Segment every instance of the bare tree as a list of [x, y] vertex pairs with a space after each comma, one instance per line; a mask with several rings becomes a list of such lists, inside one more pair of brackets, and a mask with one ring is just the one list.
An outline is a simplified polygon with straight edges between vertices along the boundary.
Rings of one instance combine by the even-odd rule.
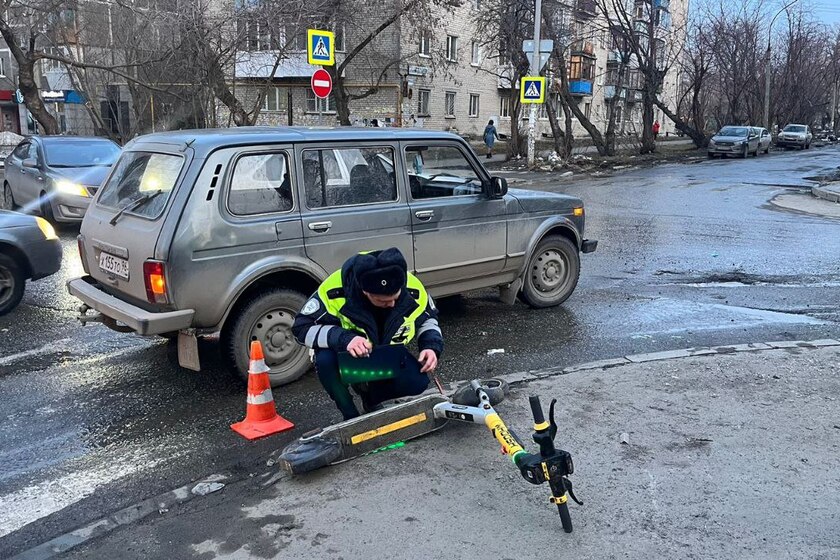
[[50, 22], [50, 15], [58, 12], [62, 3], [58, 0], [47, 2], [26, 4], [16, 0], [0, 0], [0, 32], [18, 67], [18, 86], [22, 94], [27, 108], [46, 134], [58, 134], [60, 131], [58, 122], [48, 111], [40, 95], [40, 85], [37, 80], [37, 66], [42, 50], [42, 39]]

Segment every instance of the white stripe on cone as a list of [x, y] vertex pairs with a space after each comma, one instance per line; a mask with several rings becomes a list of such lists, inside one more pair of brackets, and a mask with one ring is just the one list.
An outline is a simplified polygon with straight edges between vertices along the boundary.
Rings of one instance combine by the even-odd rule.
[[255, 374], [268, 373], [270, 370], [263, 359], [260, 360], [251, 360], [249, 367], [249, 374]]
[[259, 405], [266, 404], [273, 402], [273, 396], [270, 388], [257, 395], [248, 394], [247, 399], [247, 404]]

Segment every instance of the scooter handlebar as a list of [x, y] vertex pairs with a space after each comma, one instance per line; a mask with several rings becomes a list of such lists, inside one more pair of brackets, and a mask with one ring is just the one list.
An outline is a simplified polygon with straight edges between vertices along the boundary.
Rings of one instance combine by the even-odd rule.
[[543, 411], [541, 407], [539, 396], [533, 395], [529, 397], [529, 401], [533, 416], [535, 424], [541, 424], [545, 422], [545, 419]]

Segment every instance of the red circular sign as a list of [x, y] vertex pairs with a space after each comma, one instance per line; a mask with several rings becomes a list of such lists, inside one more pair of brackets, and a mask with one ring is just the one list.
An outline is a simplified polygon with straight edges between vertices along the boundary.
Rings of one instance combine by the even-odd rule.
[[318, 69], [313, 74], [311, 78], [311, 87], [316, 97], [323, 99], [328, 97], [332, 90], [332, 78], [326, 70], [322, 69]]

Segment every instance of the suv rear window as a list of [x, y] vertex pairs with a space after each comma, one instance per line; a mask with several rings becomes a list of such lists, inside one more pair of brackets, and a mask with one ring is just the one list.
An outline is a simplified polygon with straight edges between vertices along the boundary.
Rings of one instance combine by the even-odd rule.
[[129, 213], [150, 218], [157, 218], [162, 211], [174, 187], [183, 164], [183, 158], [175, 155], [145, 152], [125, 152], [118, 161], [107, 183], [103, 186], [98, 203], [104, 206], [121, 209], [148, 195], [160, 191], [159, 195], [153, 197], [146, 204], [141, 204]]

